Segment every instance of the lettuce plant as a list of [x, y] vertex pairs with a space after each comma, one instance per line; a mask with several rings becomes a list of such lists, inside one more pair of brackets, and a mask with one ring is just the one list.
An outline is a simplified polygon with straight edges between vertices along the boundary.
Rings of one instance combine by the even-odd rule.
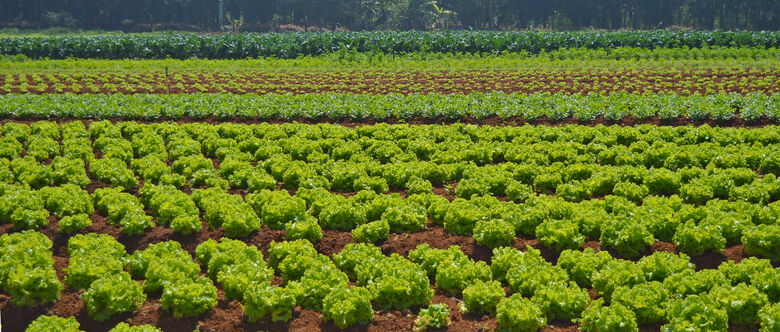
[[208, 189], [201, 189], [193, 191], [192, 197], [197, 206], [204, 214], [204, 219], [213, 228], [221, 227], [225, 229], [225, 236], [232, 238], [245, 237], [261, 228], [262, 221], [255, 213], [251, 206], [239, 195], [233, 195], [217, 188], [210, 188]]
[[766, 295], [760, 292], [754, 287], [741, 283], [733, 287], [725, 286], [716, 286], [710, 292], [710, 297], [727, 311], [729, 324], [736, 325], [753, 326], [759, 323], [758, 312], [763, 306], [769, 303]]
[[73, 317], [64, 318], [56, 316], [41, 316], [36, 319], [27, 327], [26, 332], [47, 332], [51, 331], [66, 332], [82, 332], [80, 325], [77, 320]]
[[583, 313], [580, 322], [580, 330], [587, 332], [620, 331], [631, 332], [638, 332], [638, 327], [634, 312], [622, 305], [618, 304], [612, 304], [609, 306], [603, 306], [604, 299], [597, 299], [591, 303]]
[[146, 299], [146, 295], [143, 293], [141, 285], [134, 281], [127, 272], [120, 272], [120, 273], [103, 277], [94, 281], [86, 291], [82, 295], [89, 314], [91, 318], [97, 321], [104, 321], [119, 313], [137, 311]]
[[94, 213], [94, 207], [87, 191], [83, 190], [78, 186], [73, 184], [65, 184], [58, 187], [46, 187], [41, 189], [40, 192], [46, 207], [51, 213], [58, 217], [80, 214], [90, 215]]
[[293, 240], [295, 241], [271, 242], [268, 252], [268, 257], [267, 264], [271, 267], [278, 271], [279, 269], [279, 263], [287, 257], [292, 255], [299, 256], [314, 256], [318, 254], [311, 242], [304, 240]]
[[528, 299], [524, 298], [519, 294], [515, 294], [507, 298], [502, 299], [498, 304], [496, 308], [496, 315], [498, 326], [500, 331], [513, 331], [530, 332], [537, 331], [547, 325], [547, 320], [545, 315], [539, 307], [535, 303]]
[[54, 183], [62, 185], [67, 184], [71, 184], [76, 185], [82, 188], [86, 187], [91, 182], [86, 173], [84, 161], [80, 159], [64, 157], [58, 157], [60, 156], [54, 158], [51, 165], [52, 167], [52, 179]]
[[327, 229], [351, 230], [365, 221], [365, 213], [361, 208], [349, 203], [345, 202], [343, 203], [338, 203], [325, 206], [319, 215], [320, 224]]
[[123, 189], [128, 190], [138, 185], [138, 181], [131, 170], [127, 168], [125, 161], [114, 158], [105, 158], [92, 161], [89, 166], [90, 171], [95, 178], [99, 181], [123, 188]]
[[754, 257], [749, 257], [736, 264], [734, 261], [728, 261], [721, 263], [718, 267], [718, 271], [721, 272], [726, 279], [733, 287], [741, 283], [749, 283], [752, 275], [758, 273], [773, 269], [770, 261], [766, 259], [761, 259]]
[[476, 224], [473, 237], [478, 244], [489, 248], [493, 248], [510, 245], [515, 236], [515, 230], [513, 225], [501, 219], [490, 219], [486, 220], [479, 220]]
[[457, 199], [451, 203], [444, 217], [443, 221], [444, 229], [449, 232], [454, 234], [471, 235], [478, 220], [488, 219], [488, 215], [485, 210], [476, 206], [470, 202], [461, 199]]
[[381, 220], [386, 221], [390, 228], [390, 231], [398, 233], [411, 232], [416, 232], [424, 229], [427, 222], [426, 212], [424, 208], [418, 205], [404, 204], [405, 205], [390, 207], [381, 215]]
[[768, 259], [774, 262], [780, 261], [780, 225], [756, 225], [758, 226], [748, 227], [744, 230], [741, 241], [744, 245], [745, 253], [749, 255], [759, 255]]
[[630, 287], [645, 282], [646, 280], [644, 272], [634, 263], [630, 261], [615, 259], [605, 264], [603, 268], [593, 273], [592, 278], [593, 289], [609, 301], [613, 292], [617, 287], [622, 286]]
[[655, 252], [651, 255], [642, 257], [637, 263], [637, 267], [643, 271], [647, 280], [663, 282], [666, 278], [679, 273], [693, 272], [694, 266], [687, 255], [683, 254], [674, 254], [666, 252]]
[[644, 324], [652, 324], [665, 322], [666, 310], [669, 299], [669, 295], [662, 283], [655, 281], [639, 284], [630, 287], [620, 286], [615, 289], [611, 296], [611, 305], [619, 304], [624, 306], [635, 313], [637, 323]]
[[365, 287], [369, 290], [376, 305], [383, 309], [403, 309], [430, 304], [434, 292], [430, 287], [430, 280], [422, 267], [394, 253], [389, 257], [369, 261], [356, 267], [356, 274], [357, 284]]
[[275, 322], [280, 321], [288, 321], [292, 315], [292, 310], [296, 303], [295, 295], [288, 289], [277, 287], [264, 283], [257, 283], [247, 289], [243, 296], [244, 300], [243, 307], [246, 314], [250, 322], [256, 322], [270, 316], [271, 320]]
[[204, 277], [199, 277], [195, 280], [187, 279], [175, 281], [165, 287], [160, 302], [163, 310], [170, 310], [177, 319], [186, 316], [192, 317], [200, 315], [210, 310], [216, 306], [217, 302], [217, 289], [209, 279]]
[[200, 231], [202, 226], [199, 216], [199, 211], [194, 202], [189, 196], [170, 185], [162, 185], [158, 186], [146, 184], [139, 191], [144, 204], [150, 208], [158, 217], [158, 222], [163, 225], [168, 226], [175, 231], [186, 235], [191, 233]]
[[690, 221], [679, 225], [673, 239], [675, 244], [681, 252], [685, 253], [692, 256], [697, 256], [701, 255], [706, 251], [721, 252], [725, 249], [726, 241], [722, 234], [722, 227], [715, 225], [697, 225]]
[[59, 232], [68, 234], [72, 234], [80, 230], [84, 229], [88, 227], [92, 224], [90, 217], [86, 214], [76, 214], [74, 215], [66, 216], [59, 220], [58, 224], [59, 226]]
[[505, 298], [506, 294], [500, 282], [496, 281], [478, 281], [463, 289], [463, 299], [461, 311], [465, 313], [482, 313], [494, 316], [496, 312], [496, 307], [501, 300]]
[[374, 312], [371, 306], [371, 294], [365, 288], [359, 287], [342, 287], [333, 290], [325, 297], [322, 303], [323, 308], [322, 312], [325, 320], [333, 322], [338, 328], [343, 329], [356, 324], [365, 324], [374, 319]]
[[347, 275], [339, 269], [326, 258], [309, 266], [298, 280], [290, 281], [287, 286], [287, 289], [291, 290], [296, 298], [296, 303], [305, 309], [322, 310], [323, 299], [334, 289], [347, 286], [349, 280]]
[[358, 226], [352, 230], [352, 237], [355, 241], [365, 243], [378, 243], [389, 238], [390, 226], [387, 221], [383, 219], [370, 222]]
[[780, 326], [780, 304], [775, 303], [773, 304], [768, 304], [763, 307], [759, 311], [758, 315], [760, 320], [760, 332], [766, 332], [777, 331]]
[[592, 286], [592, 277], [594, 273], [604, 267], [604, 265], [613, 259], [611, 255], [605, 251], [594, 252], [590, 247], [582, 251], [576, 250], [564, 250], [559, 257], [557, 262], [557, 266], [565, 270], [573, 281], [577, 282], [580, 287], [589, 288]]
[[541, 288], [535, 292], [531, 300], [536, 303], [549, 320], [559, 319], [568, 320], [580, 317], [581, 313], [585, 310], [590, 299], [586, 290], [580, 288], [573, 282], [553, 282]]
[[459, 261], [447, 260], [442, 261], [436, 268], [436, 287], [451, 293], [456, 294], [460, 293], [467, 287], [477, 281], [487, 281], [491, 280], [491, 272], [490, 268], [485, 262], [481, 261], [475, 262], [468, 259]]
[[682, 300], [672, 302], [667, 311], [667, 318], [668, 324], [661, 326], [661, 331], [697, 330], [726, 331], [728, 327], [728, 312], [707, 294], [700, 295], [691, 295]]
[[626, 258], [631, 258], [639, 256], [646, 247], [651, 245], [654, 241], [652, 234], [644, 227], [640, 224], [633, 221], [627, 218], [616, 218], [602, 226], [602, 231], [600, 239], [602, 246], [613, 249], [622, 256]]
[[579, 228], [577, 224], [567, 220], [549, 219], [539, 225], [536, 229], [536, 235], [540, 243], [547, 247], [560, 251], [568, 249], [577, 249], [584, 243], [585, 237], [579, 232]]
[[493, 280], [506, 281], [506, 275], [509, 270], [519, 265], [528, 264], [535, 264], [544, 262], [544, 259], [540, 255], [539, 250], [534, 249], [530, 246], [526, 246], [526, 251], [522, 252], [516, 249], [509, 247], [499, 247], [493, 249], [493, 255], [491, 261], [491, 271]]
[[294, 221], [286, 224], [285, 228], [286, 232], [286, 236], [288, 240], [293, 240], [304, 239], [312, 243], [318, 242], [322, 237], [322, 231], [320, 226], [316, 219], [310, 216], [300, 220]]
[[116, 326], [108, 332], [162, 332], [162, 330], [154, 326], [146, 324], [142, 325], [136, 325], [132, 326], [126, 323], [122, 322]]
[[754, 273], [750, 277], [750, 284], [767, 296], [770, 302], [776, 302], [780, 301], [780, 270], [776, 269], [767, 269]]
[[438, 304], [432, 304], [426, 308], [421, 309], [415, 321], [415, 325], [414, 332], [423, 332], [430, 328], [437, 329], [445, 328], [451, 325], [450, 314], [450, 310], [446, 304], [442, 303]]
[[77, 289], [87, 288], [94, 281], [102, 277], [120, 273], [124, 268], [125, 263], [124, 258], [126, 253], [123, 245], [110, 236], [105, 234], [90, 233], [88, 234], [78, 234], [70, 238], [68, 242], [68, 253], [70, 257], [69, 265], [66, 270], [67, 274], [64, 279], [66, 284]]

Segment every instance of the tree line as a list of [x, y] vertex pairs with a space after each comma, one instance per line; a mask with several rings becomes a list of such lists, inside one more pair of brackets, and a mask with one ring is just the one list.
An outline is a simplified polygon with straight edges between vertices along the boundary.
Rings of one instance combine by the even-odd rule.
[[0, 5], [0, 26], [24, 28], [67, 27], [71, 28], [140, 31], [172, 29], [207, 31], [234, 29], [242, 31], [329, 30], [373, 30], [384, 29], [407, 30], [456, 29], [549, 29], [564, 30], [590, 28], [603, 29], [654, 29], [674, 27], [709, 29], [778, 30], [779, 0], [506, 0], [227, 0], [223, 0], [223, 27], [219, 26], [219, 0], [1, 0]]

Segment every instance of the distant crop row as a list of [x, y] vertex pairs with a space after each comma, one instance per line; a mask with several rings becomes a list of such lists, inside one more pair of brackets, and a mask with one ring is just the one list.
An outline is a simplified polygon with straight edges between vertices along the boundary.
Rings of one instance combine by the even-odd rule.
[[714, 46], [737, 47], [761, 47], [768, 48], [780, 46], [780, 32], [677, 31], [601, 32], [582, 31], [576, 32], [537, 32], [519, 31], [503, 32], [480, 31], [476, 32], [345, 32], [323, 33], [292, 33], [196, 35], [68, 37], [26, 38], [0, 38], [0, 54], [5, 55], [21, 54], [33, 58], [62, 59], [66, 58], [145, 59], [183, 59], [195, 57], [213, 59], [238, 59], [264, 57], [291, 58], [308, 55], [318, 55], [339, 52], [378, 52], [393, 54], [420, 52], [473, 53], [526, 52], [533, 54], [565, 48], [586, 48], [595, 49], [623, 47], [662, 48], [686, 47], [695, 48]]
[[489, 54], [449, 53], [419, 52], [403, 54], [367, 53], [350, 52], [313, 56], [306, 56], [293, 59], [261, 58], [215, 60], [198, 58], [180, 59], [126, 59], [122, 60], [100, 59], [41, 59], [31, 60], [21, 55], [0, 57], [0, 71], [10, 74], [45, 73], [137, 73], [159, 72], [168, 67], [173, 72], [261, 71], [342, 70], [473, 70], [510, 69], [535, 69], [554, 68], [558, 69], [653, 68], [775, 68], [780, 57], [780, 48], [750, 47], [662, 48], [650, 49], [634, 47], [619, 47], [617, 48], [591, 49], [585, 48], [553, 50], [536, 54], [526, 52]]
[[772, 93], [780, 92], [780, 80], [777, 70], [754, 68], [685, 70], [687, 69], [670, 69], [588, 70], [547, 70], [437, 71], [277, 71], [178, 72], [166, 77], [164, 72], [115, 74], [111, 73], [41, 74], [0, 74], [0, 93], [121, 93], [125, 94], [146, 93], [290, 93], [295, 94], [335, 92], [380, 94], [395, 93], [465, 93], [482, 92], [531, 93], [540, 92], [563, 93], [607, 93], [620, 91], [642, 93], [666, 92], [687, 95], [693, 94], [736, 93], [746, 94], [751, 92]]
[[360, 120], [370, 118], [381, 120], [392, 118], [405, 119], [421, 118], [454, 120], [470, 117], [480, 119], [495, 116], [506, 119], [519, 117], [530, 121], [544, 116], [555, 122], [571, 117], [587, 123], [600, 118], [615, 121], [631, 116], [639, 121], [653, 117], [668, 120], [684, 117], [693, 120], [711, 119], [723, 122], [738, 117], [749, 122], [766, 117], [772, 121], [780, 120], [780, 94], [765, 95], [761, 94], [736, 95], [682, 96], [671, 94], [659, 94], [645, 95], [618, 93], [608, 95], [592, 94], [587, 96], [543, 93], [525, 95], [500, 93], [444, 94], [379, 95], [327, 93], [295, 95], [268, 94], [264, 95], [248, 94], [186, 94], [164, 95], [138, 94], [134, 95], [12, 94], [0, 95], [0, 116], [11, 117], [102, 119], [112, 118], [147, 119], [191, 117], [197, 119], [209, 118], [226, 119], [301, 119]]

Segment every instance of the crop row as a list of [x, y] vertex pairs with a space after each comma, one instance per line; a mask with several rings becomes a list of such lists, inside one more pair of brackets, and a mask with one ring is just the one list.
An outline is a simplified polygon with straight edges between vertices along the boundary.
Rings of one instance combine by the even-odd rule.
[[305, 55], [319, 55], [342, 51], [377, 52], [396, 54], [419, 52], [474, 53], [527, 52], [533, 54], [565, 48], [607, 49], [621, 47], [662, 48], [684, 47], [697, 48], [710, 46], [771, 48], [780, 46], [780, 32], [668, 31], [653, 31], [625, 32], [595, 32], [591, 31], [563, 32], [512, 31], [500, 32], [489, 31], [467, 32], [345, 32], [323, 33], [289, 33], [149, 36], [138, 35], [120, 36], [26, 38], [0, 38], [0, 55], [22, 54], [28, 57], [59, 59], [69, 58], [144, 59], [182, 59], [194, 57], [212, 59], [237, 59], [262, 57], [293, 58]]
[[[776, 329], [779, 271], [771, 265], [780, 259], [780, 182], [775, 178], [780, 171], [780, 136], [776, 127], [749, 130], [702, 127], [507, 127], [374, 125], [352, 129], [334, 125], [145, 124], [100, 122], [4, 124], [0, 139], [3, 162], [0, 223], [12, 222], [0, 239], [1, 288], [19, 306], [34, 306], [57, 300], [61, 291], [84, 291], [81, 297], [87, 312], [80, 320], [105, 321], [120, 314], [136, 312], [151, 296], [173, 317], [202, 316], [222, 301], [239, 300], [247, 321], [285, 321], [294, 317], [294, 306], [316, 311], [339, 328], [367, 323], [383, 311], [412, 309], [421, 328], [447, 326], [451, 311], [495, 317], [500, 329], [532, 332], [550, 322], [576, 320], [585, 331], [663, 323], [669, 331], [685, 326], [720, 330], [739, 325]], [[373, 245], [389, 241], [393, 234], [411, 234], [439, 227], [449, 234], [471, 236], [478, 245], [494, 249], [489, 263], [466, 255], [460, 248], [422, 244], [402, 256], [388, 255]], [[92, 222], [106, 223], [128, 235], [144, 235], [149, 228], [166, 227], [183, 236], [215, 231], [220, 241], [208, 240], [186, 250], [176, 241], [162, 241], [128, 255], [125, 246], [109, 235], [93, 233]], [[745, 254], [760, 256], [695, 272], [697, 257], [742, 243]], [[50, 238], [29, 229], [52, 229], [67, 236], [67, 268], [54, 269]], [[332, 255], [323, 255], [313, 246], [333, 232], [351, 232], [352, 243]], [[266, 253], [243, 241], [281, 229], [286, 242], [271, 243]], [[535, 237], [543, 249], [557, 252], [551, 262], [535, 249], [516, 250], [517, 238]], [[43, 317], [31, 327], [46, 330], [59, 323], [78, 329], [78, 321]], [[682, 254], [648, 253], [650, 244], [671, 241]], [[432, 304], [434, 293], [457, 297], [459, 306]], [[602, 251], [580, 250], [587, 240], [597, 240]]]
[[671, 94], [657, 94], [645, 95], [618, 93], [608, 95], [592, 94], [588, 96], [540, 93], [527, 95], [498, 93], [444, 94], [437, 93], [404, 95], [396, 94], [378, 95], [325, 93], [296, 95], [283, 94], [185, 94], [165, 95], [143, 94], [127, 95], [119, 94], [97, 95], [49, 94], [40, 95], [22, 94], [0, 95], [0, 116], [17, 118], [100, 119], [123, 118], [131, 119], [190, 118], [293, 120], [297, 119], [312, 120], [327, 119], [331, 120], [398, 119], [462, 119], [468, 117], [479, 119], [497, 116], [502, 119], [519, 118], [529, 121], [545, 117], [555, 121], [573, 118], [582, 122], [590, 122], [600, 118], [615, 122], [629, 116], [639, 121], [657, 117], [662, 120], [674, 120], [681, 117], [697, 121], [709, 119], [725, 121], [738, 117], [749, 122], [765, 118], [776, 122], [780, 117], [780, 94], [765, 95], [761, 94], [735, 95], [683, 96]]
[[[350, 232], [353, 241], [382, 244], [393, 233], [415, 233], [436, 226], [451, 234], [472, 236], [477, 244], [490, 248], [511, 245], [517, 236], [537, 238], [544, 247], [557, 251], [580, 248], [588, 241], [597, 241], [600, 247], [624, 258], [639, 258], [657, 241], [673, 243], [679, 251], [695, 257], [708, 253], [722, 253], [727, 247], [742, 244], [747, 254], [761, 256], [775, 262], [780, 261], [780, 204], [776, 203], [780, 191], [776, 177], [772, 175], [746, 182], [738, 171], [720, 171], [694, 179], [682, 185], [668, 185], [679, 175], [672, 172], [653, 172], [640, 184], [611, 175], [607, 168], [586, 181], [573, 180], [557, 186], [556, 197], [544, 194], [548, 178], [560, 178], [560, 173], [541, 173], [531, 185], [508, 177], [506, 171], [494, 177], [466, 176], [457, 190], [458, 196], [472, 195], [452, 200], [435, 194], [431, 182], [416, 175], [401, 186], [403, 195], [387, 194], [387, 181], [382, 176], [369, 176], [365, 170], [356, 171], [356, 175], [344, 176], [343, 164], [336, 164], [342, 174], [333, 177], [334, 184], [340, 185], [339, 180], [350, 182], [348, 191], [358, 187], [354, 196], [328, 192], [327, 177], [311, 176], [291, 195], [289, 190], [275, 190], [277, 181], [263, 169], [254, 169], [246, 162], [242, 173], [219, 177], [208, 173], [225, 172], [206, 169], [198, 170], [189, 177], [171, 171], [158, 181], [150, 179], [137, 191], [140, 198], [125, 192], [123, 187], [97, 189], [91, 194], [74, 184], [58, 182], [58, 186], [32, 190], [27, 188], [31, 168], [15, 169], [17, 184], [4, 184], [0, 190], [0, 220], [18, 230], [42, 228], [51, 222], [50, 214], [57, 218], [59, 233], [70, 234], [91, 228], [94, 211], [105, 217], [106, 223], [118, 227], [126, 236], [141, 235], [158, 224], [180, 234], [188, 235], [202, 230], [201, 213], [208, 226], [231, 238], [244, 238], [260, 230], [263, 225], [275, 230], [285, 230], [289, 239], [305, 239], [315, 242], [322, 238], [322, 229]], [[303, 168], [299, 166], [283, 173], [284, 177], [299, 176]], [[601, 199], [585, 199], [594, 189], [607, 194]], [[171, 176], [188, 179], [189, 183], [165, 183]], [[714, 194], [726, 187], [728, 201]], [[474, 184], [486, 180], [495, 182], [478, 186]], [[76, 168], [71, 175], [86, 173]], [[668, 193], [680, 187], [678, 195]], [[655, 189], [662, 184], [672, 188]], [[228, 189], [238, 190], [236, 194], [229, 194]], [[111, 186], [98, 180], [100, 186]], [[719, 187], [716, 180], [727, 184]]]
[[131, 60], [81, 59], [42, 59], [32, 60], [19, 56], [0, 57], [0, 71], [11, 73], [67, 72], [82, 73], [103, 72], [140, 73], [159, 72], [163, 67], [175, 72], [202, 72], [278, 70], [296, 71], [305, 70], [475, 70], [561, 68], [581, 69], [590, 68], [596, 69], [655, 68], [740, 68], [744, 67], [775, 68], [780, 57], [780, 49], [751, 47], [679, 48], [667, 48], [649, 49], [630, 47], [621, 47], [612, 49], [560, 49], [533, 55], [526, 52], [516, 53], [487, 54], [413, 53], [407, 54], [361, 53], [353, 52], [301, 57], [296, 59], [284, 59], [268, 58], [224, 60], [194, 59]]
[[[227, 237], [244, 237], [266, 225], [311, 239], [319, 236], [321, 228], [351, 231], [355, 239], [374, 243], [387, 239], [389, 233], [418, 232], [425, 229], [429, 220], [449, 233], [473, 236], [477, 243], [490, 247], [510, 244], [516, 235], [535, 236], [547, 247], [557, 250], [579, 248], [588, 239], [600, 241], [600, 245], [628, 258], [637, 257], [656, 240], [674, 242], [680, 251], [697, 257], [706, 251], [721, 252], [729, 245], [743, 243], [749, 253], [780, 260], [777, 246], [780, 187], [780, 158], [777, 128], [727, 131], [705, 127], [694, 129], [576, 127], [535, 133], [540, 127], [478, 129], [466, 126], [444, 127], [362, 127], [352, 130], [332, 125], [190, 125], [121, 123], [117, 126], [105, 121], [91, 123], [88, 130], [81, 121], [66, 123], [61, 131], [55, 123], [5, 124], [0, 144], [2, 179], [7, 184], [0, 193], [4, 205], [0, 218], [18, 229], [36, 229], [49, 223], [49, 213], [65, 220], [64, 233], [87, 228], [95, 208], [128, 235], [142, 234], [155, 223], [143, 210], [149, 207], [156, 222], [184, 235], [202, 230], [198, 212], [212, 228], [223, 228]], [[445, 186], [454, 202], [434, 194], [434, 189]], [[113, 188], [82, 190], [90, 184], [93, 180]], [[81, 204], [65, 203], [76, 196]], [[385, 195], [393, 190], [406, 196]], [[349, 198], [336, 193], [357, 193]], [[397, 207], [390, 216], [385, 212]]]
[[[84, 290], [82, 297], [89, 316], [80, 319], [101, 322], [118, 315], [136, 312], [149, 297], [159, 298], [162, 308], [177, 318], [199, 316], [213, 310], [219, 302], [235, 300], [241, 302], [245, 319], [250, 322], [287, 321], [294, 317], [295, 306], [320, 312], [325, 320], [342, 329], [353, 325], [371, 323], [376, 312], [411, 309], [418, 313], [415, 322], [417, 331], [450, 326], [450, 311], [496, 317], [499, 329], [517, 331], [536, 331], [551, 322], [578, 321], [583, 331], [623, 330], [636, 331], [638, 326], [661, 323], [663, 331], [674, 331], [683, 327], [724, 332], [729, 326], [761, 326], [762, 331], [775, 331], [780, 310], [776, 303], [780, 298], [779, 272], [766, 260], [750, 258], [738, 263], [724, 262], [715, 269], [696, 270], [687, 255], [657, 252], [634, 262], [612, 257], [607, 251], [565, 250], [554, 264], [546, 261], [537, 250], [527, 246], [524, 251], [506, 247], [493, 249], [491, 264], [470, 258], [457, 245], [439, 249], [422, 243], [404, 257], [397, 254], [387, 255], [371, 244], [347, 244], [341, 251], [329, 256], [318, 253], [310, 241], [302, 240], [271, 242], [265, 258], [259, 248], [234, 239], [206, 240], [194, 248], [195, 259], [177, 241], [162, 241], [128, 255], [124, 246], [109, 235], [89, 233], [75, 235], [68, 240], [69, 263], [63, 279], [69, 290]], [[52, 242], [42, 233], [26, 231], [0, 236], [3, 262], [13, 271], [29, 263], [7, 255], [21, 251], [50, 260]], [[42, 315], [32, 323], [27, 331], [50, 331], [60, 325], [79, 332], [77, 320]], [[42, 303], [57, 300], [63, 286], [55, 276], [51, 281], [59, 289], [51, 294], [42, 284], [29, 283], [21, 287]], [[457, 308], [432, 301], [435, 292], [459, 298]], [[224, 292], [224, 299], [218, 296], [217, 285]], [[587, 290], [596, 292], [593, 301]], [[12, 272], [9, 282], [17, 282]]]
[[576, 70], [515, 70], [483, 71], [252, 71], [240, 72], [191, 72], [177, 73], [167, 76], [162, 72], [147, 74], [82, 73], [68, 74], [0, 74], [0, 93], [120, 93], [124, 94], [147, 93], [255, 93], [259, 94], [276, 93], [304, 94], [311, 93], [358, 93], [378, 94], [399, 93], [403, 94], [426, 93], [471, 93], [475, 92], [536, 93], [540, 92], [561, 93], [658, 92], [677, 93], [683, 95], [725, 93], [780, 93], [780, 81], [777, 70], [738, 68], [734, 69], [710, 69], [688, 70], [684, 69]]

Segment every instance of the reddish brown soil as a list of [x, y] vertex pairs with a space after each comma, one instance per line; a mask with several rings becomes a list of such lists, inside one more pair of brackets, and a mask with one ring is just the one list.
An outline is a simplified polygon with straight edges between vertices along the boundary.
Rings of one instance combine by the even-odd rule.
[[[780, 91], [780, 84], [777, 84], [778, 70], [759, 68], [735, 68], [703, 69], [666, 68], [626, 70], [622, 69], [590, 70], [535, 69], [531, 70], [381, 71], [264, 71], [207, 73], [195, 71], [171, 74], [167, 77], [161, 73], [128, 74], [99, 73], [100, 79], [89, 78], [79, 74], [43, 73], [32, 75], [14, 75], [8, 92], [0, 89], [0, 93], [153, 93], [157, 94], [184, 93], [288, 93], [297, 94], [335, 92], [376, 94], [399, 93], [466, 93], [496, 91], [527, 93], [542, 92], [559, 93], [577, 93], [625, 91], [630, 92], [674, 92], [682, 94], [728, 92], [741, 93], [756, 92], [771, 93]], [[6, 84], [6, 77], [0, 77], [0, 85]], [[26, 91], [21, 88], [22, 82], [29, 87]]]

